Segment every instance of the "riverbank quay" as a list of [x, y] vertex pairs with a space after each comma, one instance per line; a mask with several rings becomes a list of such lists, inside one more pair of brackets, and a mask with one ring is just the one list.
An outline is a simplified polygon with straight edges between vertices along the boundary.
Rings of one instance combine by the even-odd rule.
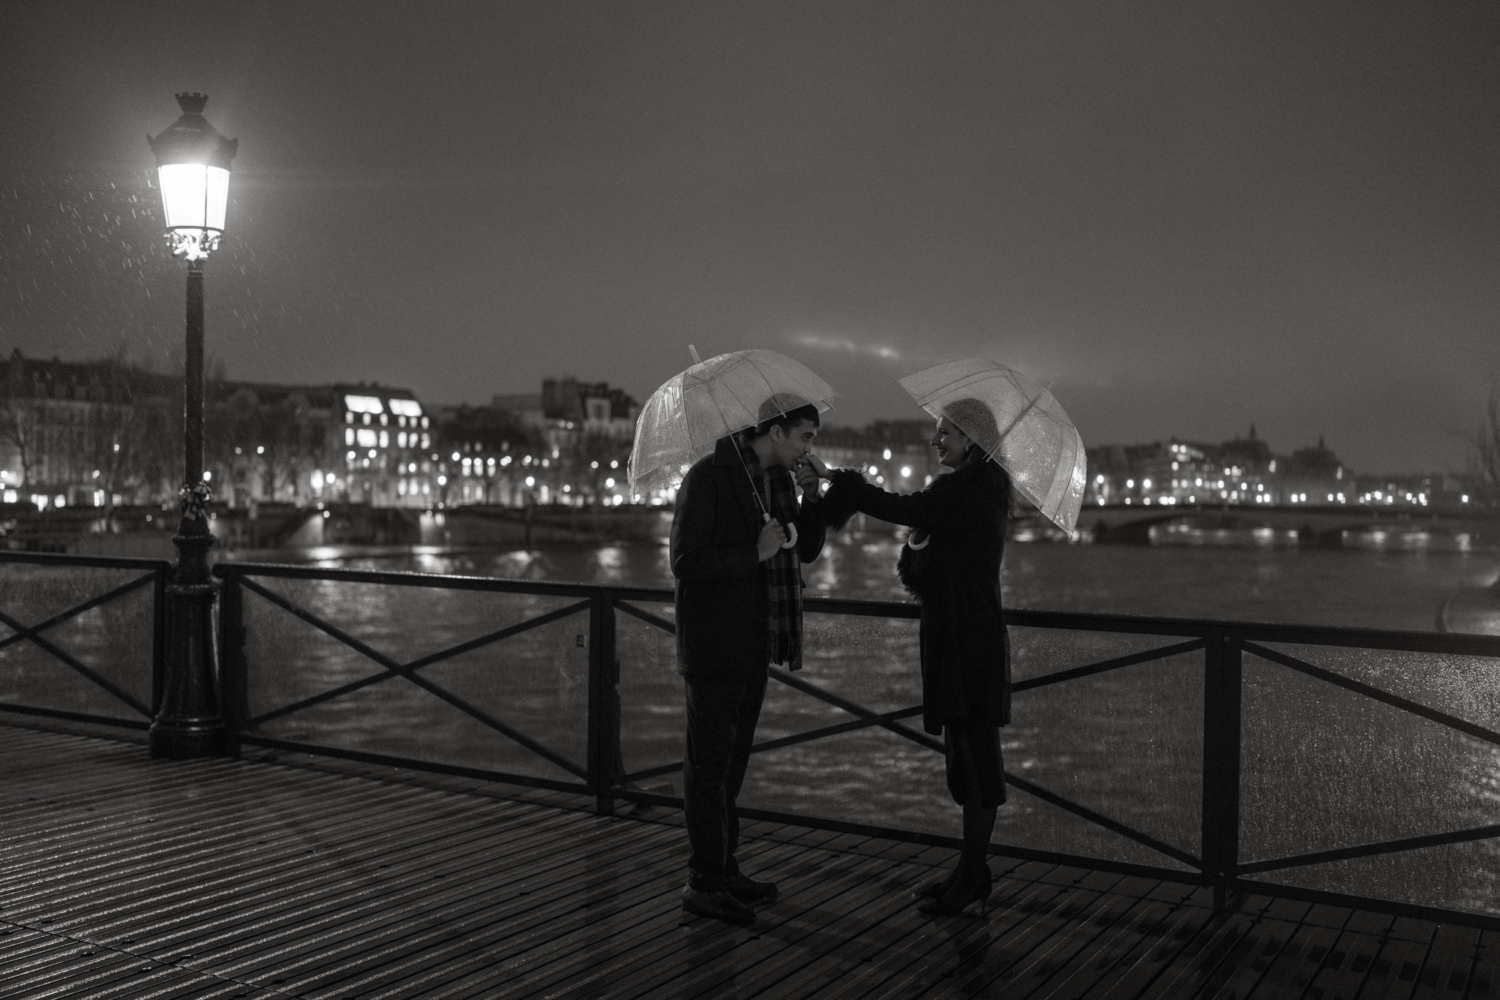
[[648, 809], [600, 817], [589, 797], [278, 751], [247, 751], [241, 759], [152, 760], [140, 744], [49, 721], [44, 728], [0, 723], [0, 793], [8, 805], [0, 830], [0, 996], [122, 998], [688, 997], [842, 998], [1033, 997], [1489, 997], [1500, 987], [1500, 939], [1495, 931], [1255, 895], [1217, 913], [1207, 890], [1180, 883], [1033, 861], [992, 859], [998, 887], [984, 915], [934, 920], [917, 914], [909, 893], [953, 861], [952, 849], [756, 820], [746, 827], [745, 870], [780, 881], [783, 895], [745, 929], [691, 917], [677, 907], [686, 839], [675, 810]]

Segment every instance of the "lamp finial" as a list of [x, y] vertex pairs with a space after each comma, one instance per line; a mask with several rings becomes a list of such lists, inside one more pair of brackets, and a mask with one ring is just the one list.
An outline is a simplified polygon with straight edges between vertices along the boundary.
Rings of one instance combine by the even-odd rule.
[[184, 114], [193, 115], [201, 115], [206, 105], [208, 99], [207, 95], [194, 92], [184, 92], [175, 95], [178, 102]]

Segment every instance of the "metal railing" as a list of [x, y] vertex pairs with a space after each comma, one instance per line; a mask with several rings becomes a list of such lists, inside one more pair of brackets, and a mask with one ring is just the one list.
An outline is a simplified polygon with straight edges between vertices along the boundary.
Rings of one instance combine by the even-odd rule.
[[[225, 562], [214, 570], [223, 583], [220, 628], [223, 711], [231, 742], [329, 755], [590, 794], [603, 814], [620, 802], [680, 806], [681, 799], [640, 785], [681, 770], [680, 761], [627, 769], [623, 755], [618, 646], [622, 615], [664, 639], [675, 632], [667, 590]], [[1275, 665], [1305, 682], [1459, 736], [1480, 749], [1500, 747], [1500, 730], [1314, 662], [1304, 649], [1351, 650], [1368, 659], [1393, 652], [1432, 658], [1477, 657], [1487, 685], [1492, 668], [1500, 670], [1500, 637], [1016, 610], [1006, 612], [1008, 625], [1045, 634], [1107, 633], [1158, 638], [1150, 647], [1016, 680], [1018, 720], [1027, 714], [1026, 693], [1105, 677], [1126, 668], [1191, 657], [1201, 692], [1201, 768], [1195, 805], [1202, 825], [1194, 844], [1177, 843], [1121, 816], [1063, 794], [1033, 773], [1007, 769], [1007, 782], [1018, 791], [1162, 858], [1158, 865], [1002, 842], [996, 853], [1190, 882], [1213, 888], [1221, 906], [1235, 893], [1258, 892], [1498, 928], [1500, 920], [1484, 914], [1265, 880], [1344, 862], [1414, 858], [1420, 852], [1500, 837], [1500, 822], [1457, 823], [1440, 832], [1244, 857], [1245, 697], [1261, 697], [1246, 680], [1246, 660]], [[8, 574], [0, 605], [0, 711], [145, 729], [160, 697], [164, 590], [172, 566], [168, 562], [2, 552], [0, 570]], [[268, 734], [273, 725], [358, 698], [381, 684], [410, 685], [549, 767], [560, 777], [338, 744], [323, 732], [288, 738]], [[483, 705], [433, 676], [432, 669], [564, 622], [586, 649], [585, 740], [578, 753], [528, 731], [523, 710]], [[471, 591], [549, 600], [554, 605], [482, 634], [414, 655], [397, 655], [278, 590], [278, 583], [301, 580], [309, 584], [363, 584], [399, 593], [436, 590]], [[251, 710], [252, 691], [269, 666], [247, 658], [246, 599], [253, 596], [262, 610], [304, 623], [373, 671]], [[776, 683], [848, 718], [755, 744], [757, 754], [877, 728], [926, 753], [942, 754], [942, 743], [907, 722], [923, 712], [919, 704], [879, 711], [784, 670], [771, 669]], [[952, 846], [954, 839], [928, 832], [791, 811], [741, 809], [744, 816]], [[808, 616], [915, 620], [921, 609], [908, 603], [808, 598]], [[133, 674], [124, 678], [105, 661], [124, 639], [107, 635], [108, 622], [95, 622], [83, 633], [67, 631], [113, 605], [133, 623]], [[106, 708], [82, 711], [49, 697], [27, 698], [13, 675], [43, 662], [52, 671], [42, 692], [53, 695], [70, 684]], [[45, 602], [28, 589], [94, 571], [103, 579], [59, 583]], [[149, 610], [118, 605], [149, 587]], [[90, 651], [77, 649], [80, 634], [95, 636]], [[28, 648], [32, 658], [17, 666], [18, 653]], [[280, 665], [296, 675], [303, 664]]]
[[[617, 801], [680, 807], [681, 798], [641, 788], [639, 783], [681, 770], [681, 762], [629, 770], [622, 763], [616, 616], [625, 615], [667, 635], [676, 631], [672, 619], [651, 609], [672, 602], [670, 591], [448, 576], [224, 563], [215, 569], [224, 584], [221, 664], [225, 677], [225, 710], [233, 741], [593, 794], [599, 813], [610, 813]], [[1003, 844], [993, 845], [997, 853], [1191, 882], [1214, 888], [1216, 904], [1225, 906], [1235, 893], [1261, 892], [1304, 899], [1375, 907], [1415, 916], [1500, 927], [1500, 920], [1480, 914], [1263, 881], [1256, 877], [1340, 861], [1378, 857], [1500, 836], [1500, 824], [1484, 824], [1428, 835], [1371, 842], [1247, 861], [1240, 852], [1244, 663], [1248, 655], [1498, 747], [1499, 732], [1273, 648], [1273, 644], [1487, 658], [1500, 668], [1500, 637], [1016, 610], [1005, 613], [1012, 627], [1067, 632], [1100, 632], [1169, 638], [1159, 646], [1019, 680], [1012, 687], [1016, 695], [1184, 655], [1201, 656], [1202, 702], [1201, 836], [1196, 854], [1008, 769], [1006, 779], [1014, 788], [1177, 863], [1175, 868]], [[412, 684], [566, 773], [566, 779], [434, 761], [257, 734], [261, 726], [374, 685], [399, 682]], [[588, 622], [587, 751], [580, 760], [524, 732], [523, 724], [477, 705], [424, 675], [424, 669], [543, 626], [586, 613]], [[409, 588], [442, 588], [574, 599], [535, 616], [454, 645], [403, 660], [374, 647], [277, 591], [273, 582], [294, 579]], [[379, 672], [249, 715], [246, 685], [257, 667], [245, 661], [244, 595], [253, 594], [371, 661]], [[942, 754], [941, 742], [903, 722], [921, 714], [921, 705], [879, 712], [780, 669], [771, 668], [772, 680], [849, 715], [849, 720], [761, 742], [751, 752], [761, 753], [877, 726], [920, 748]], [[956, 840], [930, 833], [790, 812], [742, 809], [745, 816], [952, 846]], [[913, 604], [809, 597], [808, 614], [917, 619], [921, 610]]]
[[[161, 698], [165, 587], [173, 566], [168, 561], [0, 551], [0, 570], [10, 575], [0, 593], [0, 622], [10, 631], [0, 639], [0, 711], [145, 730], [149, 727]], [[139, 676], [131, 677], [139, 693], [132, 693], [122, 681], [105, 676], [112, 663], [88, 663], [85, 656], [56, 635], [63, 626], [81, 621], [85, 615], [120, 601], [144, 588], [151, 588], [149, 650], [135, 650]], [[30, 691], [21, 690], [17, 675], [23, 670], [15, 655], [27, 646], [44, 652], [49, 665], [85, 682], [83, 688], [89, 695], [107, 694], [99, 711], [82, 711], [45, 704], [44, 692], [68, 692], [68, 685], [36, 678]], [[127, 579], [84, 596], [40, 619], [26, 620], [36, 591], [53, 579], [76, 579], [82, 569], [126, 571]], [[101, 635], [104, 658], [127, 661], [119, 636]], [[34, 573], [23, 578], [20, 567], [33, 567]]]

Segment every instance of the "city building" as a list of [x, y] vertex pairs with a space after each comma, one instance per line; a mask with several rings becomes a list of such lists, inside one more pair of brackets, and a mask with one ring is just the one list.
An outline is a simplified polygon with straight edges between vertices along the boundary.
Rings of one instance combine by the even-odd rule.
[[6, 503], [32, 503], [39, 509], [69, 506], [109, 507], [176, 495], [181, 465], [181, 382], [134, 367], [118, 357], [83, 363], [25, 358], [18, 349], [0, 363], [0, 498]]
[[934, 424], [928, 420], [878, 420], [859, 428], [832, 426], [822, 426], [812, 449], [828, 466], [860, 469], [872, 482], [897, 492], [908, 493], [921, 489], [943, 471], [930, 444]]
[[618, 505], [628, 501], [627, 465], [641, 406], [628, 392], [604, 382], [584, 382], [571, 376], [543, 379], [541, 394], [494, 395], [490, 407], [458, 407], [444, 411], [441, 453], [444, 503]]
[[[205, 382], [204, 469], [214, 501], [235, 507], [271, 502], [299, 504], [336, 501], [419, 508], [431, 504], [433, 454], [430, 419], [411, 391], [375, 385], [298, 386], [249, 383], [211, 377]], [[182, 472], [182, 379], [138, 368], [121, 359], [75, 362], [27, 359], [17, 351], [0, 364], [0, 494], [7, 503], [29, 502], [38, 508], [176, 503]]]
[[[440, 454], [433, 450], [434, 436], [430, 418], [412, 392], [364, 383], [354, 386], [332, 386], [335, 410], [342, 423], [336, 432], [341, 461], [332, 462], [332, 469], [313, 470], [310, 482], [323, 496], [376, 506], [425, 508], [434, 504], [434, 470]], [[316, 473], [324, 472], [320, 483]]]
[[1344, 504], [1360, 502], [1352, 475], [1320, 438], [1317, 444], [1278, 458], [1251, 426], [1247, 435], [1216, 444], [1175, 440], [1144, 445], [1107, 445], [1088, 449], [1088, 476], [1085, 505], [1134, 504], [1151, 506], [1247, 504]]

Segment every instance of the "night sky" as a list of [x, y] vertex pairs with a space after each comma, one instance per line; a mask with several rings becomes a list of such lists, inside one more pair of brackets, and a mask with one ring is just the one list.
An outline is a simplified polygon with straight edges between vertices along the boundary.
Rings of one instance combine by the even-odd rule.
[[5, 2], [0, 14], [0, 349], [81, 360], [119, 349], [164, 368], [181, 352], [183, 268], [165, 254], [146, 138], [177, 118], [176, 90], [208, 93], [207, 119], [239, 142], [225, 247], [208, 262], [208, 349], [235, 379], [306, 382], [373, 380], [412, 388], [427, 402], [486, 402], [493, 393], [534, 391], [548, 374], [614, 382], [641, 398], [700, 354], [763, 346], [803, 360], [843, 393], [832, 422], [922, 415], [892, 380], [943, 359], [983, 354], [1049, 381], [1090, 445], [1182, 438], [1215, 442], [1255, 426], [1282, 453], [1324, 438], [1356, 471], [1457, 470], [1500, 361], [1500, 12], [1494, 2], [1372, 3], [532, 3]]

